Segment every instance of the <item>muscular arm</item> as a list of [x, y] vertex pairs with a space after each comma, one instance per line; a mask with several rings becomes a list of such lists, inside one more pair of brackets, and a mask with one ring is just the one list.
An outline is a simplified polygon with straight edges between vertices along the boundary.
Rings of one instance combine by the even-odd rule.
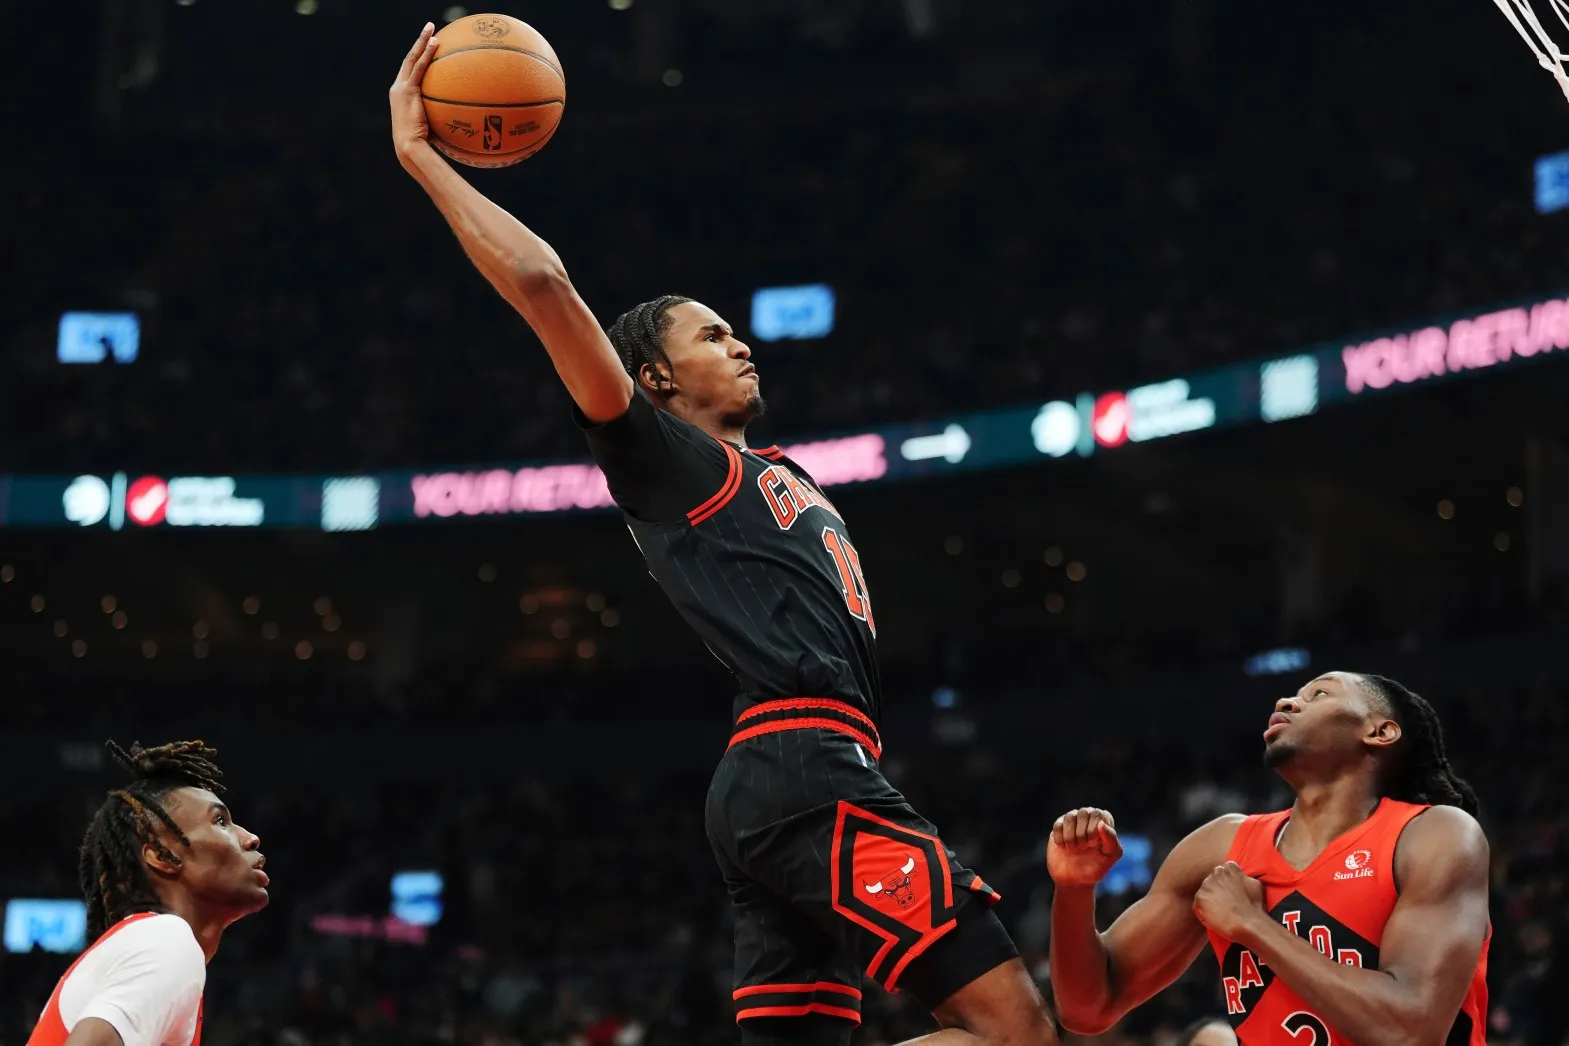
[[103, 1020], [89, 1017], [79, 1021], [69, 1034], [63, 1046], [124, 1046], [122, 1038], [112, 1025]]
[[572, 398], [588, 420], [602, 424], [624, 414], [635, 388], [594, 315], [576, 292], [557, 253], [546, 242], [472, 186], [426, 142], [418, 140], [399, 149], [400, 161], [436, 204], [476, 268], [524, 318], [539, 337]]
[[1434, 807], [1411, 822], [1398, 843], [1394, 870], [1401, 894], [1387, 923], [1380, 947], [1378, 971], [1343, 965], [1320, 954], [1312, 945], [1261, 913], [1248, 924], [1238, 941], [1271, 967], [1338, 1035], [1355, 1042], [1375, 1042], [1401, 1046], [1438, 1046], [1443, 1043], [1468, 990], [1488, 928], [1489, 847], [1480, 827], [1471, 816], [1453, 807]]
[[1051, 976], [1062, 1025], [1079, 1034], [1100, 1034], [1120, 1020], [1122, 1016], [1175, 981], [1202, 950], [1207, 936], [1193, 912], [1193, 899], [1205, 876], [1223, 861], [1243, 817], [1229, 814], [1196, 830], [1180, 842], [1165, 859], [1147, 894], [1119, 916], [1105, 933], [1096, 932], [1094, 886], [1057, 886], [1052, 907]]

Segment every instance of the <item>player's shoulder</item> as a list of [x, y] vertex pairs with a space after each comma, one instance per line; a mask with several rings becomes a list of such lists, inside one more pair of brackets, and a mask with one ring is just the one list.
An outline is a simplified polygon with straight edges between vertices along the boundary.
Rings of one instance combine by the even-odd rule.
[[1486, 852], [1488, 848], [1485, 832], [1476, 817], [1461, 808], [1448, 805], [1433, 805], [1414, 812], [1400, 834], [1399, 848], [1420, 853], [1457, 852]]
[[1243, 814], [1224, 814], [1194, 829], [1174, 846], [1162, 866], [1162, 873], [1170, 876], [1173, 881], [1195, 889], [1214, 868], [1225, 861], [1237, 837], [1249, 819]]
[[101, 942], [95, 950], [103, 952], [105, 958], [150, 958], [186, 969], [195, 968], [205, 969], [205, 954], [189, 923], [178, 915], [160, 913], [134, 919]]

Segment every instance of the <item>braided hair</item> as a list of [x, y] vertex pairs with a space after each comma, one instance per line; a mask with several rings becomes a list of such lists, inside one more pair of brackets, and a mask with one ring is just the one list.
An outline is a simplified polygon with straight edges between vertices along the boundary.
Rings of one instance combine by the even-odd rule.
[[87, 939], [92, 940], [123, 918], [139, 911], [164, 910], [142, 859], [143, 846], [151, 846], [165, 860], [177, 865], [182, 862], [162, 841], [160, 825], [187, 847], [191, 844], [162, 804], [168, 794], [182, 787], [202, 788], [222, 795], [221, 772], [212, 760], [218, 753], [203, 742], [195, 739], [147, 749], [135, 742], [127, 752], [111, 740], [105, 743], [110, 759], [133, 777], [128, 786], [110, 791], [89, 824], [80, 850], [79, 882], [87, 908]]
[[1396, 761], [1384, 784], [1385, 793], [1394, 799], [1411, 803], [1455, 806], [1474, 816], [1479, 813], [1479, 802], [1474, 789], [1453, 770], [1445, 749], [1442, 728], [1436, 711], [1430, 703], [1397, 681], [1377, 674], [1358, 674], [1366, 687], [1387, 706], [1393, 719], [1402, 727], [1402, 739], [1396, 746]]
[[673, 323], [668, 311], [675, 306], [693, 301], [693, 299], [677, 295], [665, 295], [638, 305], [619, 316], [607, 331], [607, 336], [615, 349], [626, 372], [637, 382], [644, 366], [662, 364], [668, 373], [673, 373], [673, 367], [661, 340]]

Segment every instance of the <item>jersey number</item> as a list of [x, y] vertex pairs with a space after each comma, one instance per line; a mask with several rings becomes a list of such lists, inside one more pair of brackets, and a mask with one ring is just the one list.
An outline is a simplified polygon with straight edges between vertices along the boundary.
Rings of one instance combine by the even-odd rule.
[[[1282, 1026], [1299, 1046], [1332, 1046], [1333, 1039], [1326, 1025], [1314, 1014], [1304, 1011], [1298, 1011], [1291, 1014], [1282, 1022]], [[1306, 1036], [1301, 1034], [1307, 1032]]]
[[835, 561], [849, 612], [854, 617], [865, 621], [874, 638], [877, 633], [867, 587], [862, 571], [858, 554], [852, 544], [831, 527], [824, 527], [822, 534], [823, 543]]

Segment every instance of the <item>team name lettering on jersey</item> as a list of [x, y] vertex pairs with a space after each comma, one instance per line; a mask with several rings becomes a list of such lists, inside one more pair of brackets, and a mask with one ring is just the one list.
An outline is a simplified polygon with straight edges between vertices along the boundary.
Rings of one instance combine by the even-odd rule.
[[[1285, 907], [1284, 903], [1299, 899], [1294, 895], [1275, 908], [1271, 913], [1287, 931], [1310, 942], [1317, 951], [1343, 965], [1361, 968], [1368, 965], [1377, 969], [1377, 948], [1309, 903]], [[1233, 943], [1222, 961], [1222, 986], [1229, 1016], [1240, 1016], [1248, 1013], [1276, 977], [1265, 963], [1247, 949]]]
[[819, 507], [840, 519], [832, 504], [811, 485], [802, 481], [787, 469], [776, 465], [767, 469], [758, 477], [757, 484], [769, 506], [780, 529], [788, 531], [801, 516], [812, 506]]

